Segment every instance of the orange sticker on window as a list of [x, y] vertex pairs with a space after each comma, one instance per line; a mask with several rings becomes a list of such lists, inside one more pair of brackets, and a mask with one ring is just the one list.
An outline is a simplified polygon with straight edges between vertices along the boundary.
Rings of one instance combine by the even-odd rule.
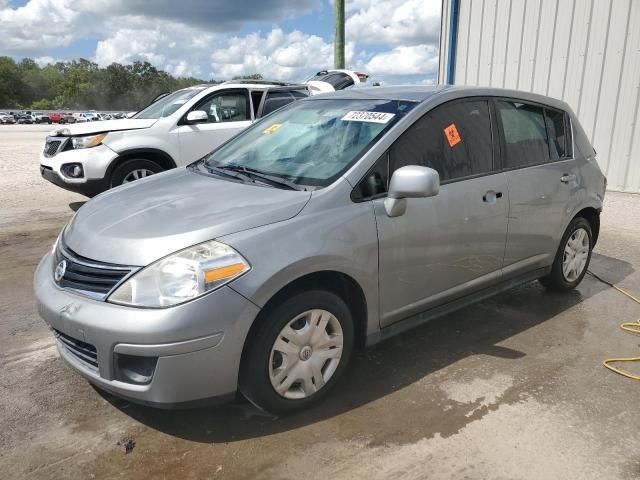
[[449, 143], [450, 147], [453, 147], [460, 142], [461, 142], [461, 138], [458, 131], [456, 126], [453, 123], [444, 129], [444, 133]]

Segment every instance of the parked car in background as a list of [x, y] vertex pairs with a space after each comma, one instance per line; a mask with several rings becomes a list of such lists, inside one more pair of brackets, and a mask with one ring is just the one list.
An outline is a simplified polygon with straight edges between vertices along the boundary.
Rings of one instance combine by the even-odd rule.
[[49, 111], [48, 116], [52, 123], [61, 123], [62, 117], [63, 116], [59, 113], [55, 112], [50, 112]]
[[[243, 81], [239, 80], [216, 85], [201, 85], [179, 90], [161, 98], [133, 116], [133, 118], [86, 123], [57, 129], [47, 137], [40, 159], [41, 173], [46, 179], [63, 188], [89, 196], [93, 196], [110, 188], [190, 163], [208, 153], [248, 126], [255, 120], [289, 103], [309, 95], [308, 86], [273, 82]], [[88, 116], [84, 113], [77, 117], [79, 122], [86, 122]]]
[[33, 124], [35, 120], [33, 116], [31, 114], [23, 113], [17, 113], [13, 115], [15, 119], [17, 124]]
[[75, 122], [73, 123], [84, 123], [89, 121], [89, 119], [86, 115], [85, 113], [75, 112], [77, 113], [73, 113], [73, 117], [75, 118]]
[[362, 86], [367, 80], [369, 76], [365, 73], [341, 69], [331, 69], [318, 72], [304, 83], [309, 85], [311, 90], [311, 94], [327, 93], [335, 91], [342, 90], [356, 86]]
[[6, 112], [0, 112], [0, 124], [15, 124], [15, 119], [13, 115]]
[[44, 123], [51, 124], [52, 122], [48, 114], [38, 112], [33, 114], [34, 119], [34, 123], [39, 124]]
[[60, 123], [63, 124], [76, 123], [76, 118], [73, 114], [69, 113], [62, 113], [60, 114], [61, 118]]
[[303, 409], [322, 399], [344, 373], [354, 348], [371, 345], [425, 322], [537, 278], [546, 288], [563, 293], [574, 289], [585, 276], [598, 235], [606, 181], [597, 164], [596, 153], [568, 104], [543, 96], [503, 89], [448, 87], [375, 87], [306, 98], [271, 114], [193, 165], [116, 189], [88, 202], [78, 211], [40, 263], [34, 281], [38, 311], [53, 332], [62, 360], [96, 386], [131, 401], [166, 407], [232, 399], [238, 390], [260, 408], [278, 414]]

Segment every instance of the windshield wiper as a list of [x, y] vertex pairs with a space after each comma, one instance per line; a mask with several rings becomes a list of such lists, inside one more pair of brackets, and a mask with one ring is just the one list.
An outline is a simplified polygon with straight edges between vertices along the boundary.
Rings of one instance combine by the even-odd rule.
[[248, 174], [240, 172], [237, 172], [219, 167], [211, 166], [206, 164], [206, 162], [202, 162], [202, 164], [207, 171], [211, 173], [232, 178], [238, 179], [244, 182], [248, 181], [253, 182]]
[[220, 166], [214, 167], [208, 166], [208, 168], [213, 168], [223, 170], [229, 172], [229, 171], [242, 173], [250, 177], [254, 177], [270, 183], [283, 186], [293, 190], [302, 191], [306, 191], [306, 188], [277, 174], [271, 174], [249, 167], [238, 165], [228, 165], [224, 166]]

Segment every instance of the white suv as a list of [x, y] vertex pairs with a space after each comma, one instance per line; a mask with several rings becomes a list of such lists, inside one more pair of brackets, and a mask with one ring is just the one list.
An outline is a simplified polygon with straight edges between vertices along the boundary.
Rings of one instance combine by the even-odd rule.
[[202, 85], [186, 88], [161, 97], [131, 118], [76, 124], [56, 129], [48, 136], [40, 157], [40, 170], [43, 177], [58, 186], [92, 197], [110, 188], [156, 173], [190, 163], [205, 155], [248, 126], [256, 119], [295, 100], [309, 95], [308, 86], [271, 82], [252, 82], [238, 81], [214, 85]]

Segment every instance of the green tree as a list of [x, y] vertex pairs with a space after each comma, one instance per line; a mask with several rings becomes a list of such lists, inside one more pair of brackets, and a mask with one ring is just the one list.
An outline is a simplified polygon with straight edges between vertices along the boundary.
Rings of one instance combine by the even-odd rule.
[[233, 76], [232, 80], [244, 79], [251, 80], [263, 80], [263, 78], [262, 74], [258, 73], [254, 73], [252, 74], [237, 76]]
[[9, 109], [18, 108], [22, 93], [25, 87], [19, 70], [14, 60], [8, 57], [4, 56], [0, 58], [0, 108], [7, 108]]
[[[146, 105], [159, 94], [202, 83], [220, 83], [215, 81], [205, 82], [195, 78], [176, 78], [146, 62], [135, 62], [129, 65], [114, 63], [102, 69], [95, 63], [83, 58], [76, 60], [55, 63], [40, 67], [33, 59], [25, 58], [17, 63], [9, 57], [0, 57], [0, 108], [18, 109], [25, 105], [37, 110], [68, 109], [124, 110], [137, 110]], [[252, 74], [249, 78], [262, 79], [261, 74]]]

